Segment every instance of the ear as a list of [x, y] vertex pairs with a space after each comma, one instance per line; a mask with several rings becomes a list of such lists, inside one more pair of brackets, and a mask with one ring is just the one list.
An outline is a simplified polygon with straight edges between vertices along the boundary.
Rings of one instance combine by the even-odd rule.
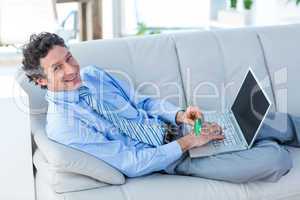
[[47, 79], [43, 78], [38, 78], [35, 80], [38, 85], [43, 86], [47, 86], [48, 82]]

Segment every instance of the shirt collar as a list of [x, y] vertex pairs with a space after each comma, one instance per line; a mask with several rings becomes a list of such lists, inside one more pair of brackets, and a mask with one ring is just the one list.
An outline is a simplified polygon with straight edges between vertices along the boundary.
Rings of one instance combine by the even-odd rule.
[[78, 103], [79, 101], [79, 88], [83, 86], [85, 86], [84, 82], [83, 82], [80, 87], [74, 90], [66, 91], [53, 91], [47, 90], [46, 97], [46, 99], [55, 102], [63, 102], [74, 103]]

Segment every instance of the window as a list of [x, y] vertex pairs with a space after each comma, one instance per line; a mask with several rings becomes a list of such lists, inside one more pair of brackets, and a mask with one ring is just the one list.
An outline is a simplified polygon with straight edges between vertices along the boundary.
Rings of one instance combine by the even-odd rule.
[[124, 6], [124, 19], [123, 34], [128, 35], [137, 33], [137, 27], [138, 23], [143, 23], [147, 28], [154, 29], [162, 30], [183, 29], [189, 29], [202, 28], [208, 26], [210, 20], [211, 0], [150, 0], [122, 0], [127, 2], [123, 4]]

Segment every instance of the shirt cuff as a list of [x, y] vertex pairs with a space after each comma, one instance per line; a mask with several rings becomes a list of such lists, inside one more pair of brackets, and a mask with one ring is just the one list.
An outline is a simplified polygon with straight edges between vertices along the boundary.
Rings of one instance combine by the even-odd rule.
[[181, 148], [178, 142], [176, 141], [172, 141], [174, 142], [171, 142], [167, 144], [160, 146], [162, 151], [163, 151], [165, 155], [169, 155], [167, 156], [167, 160], [164, 162], [168, 165], [165, 166], [167, 166], [180, 158], [183, 153]]
[[166, 110], [160, 117], [164, 120], [174, 125], [177, 125], [176, 120], [176, 116], [177, 112], [181, 111], [185, 111], [183, 109], [174, 105], [170, 104], [168, 104], [167, 108], [164, 109]]

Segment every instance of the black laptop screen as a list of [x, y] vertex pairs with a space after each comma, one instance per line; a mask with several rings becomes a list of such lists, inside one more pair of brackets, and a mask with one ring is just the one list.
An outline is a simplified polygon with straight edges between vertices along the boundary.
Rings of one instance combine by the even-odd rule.
[[248, 145], [250, 145], [252, 140], [264, 117], [270, 105], [262, 90], [256, 81], [251, 71], [249, 70], [243, 83], [233, 104], [231, 109], [243, 133]]

